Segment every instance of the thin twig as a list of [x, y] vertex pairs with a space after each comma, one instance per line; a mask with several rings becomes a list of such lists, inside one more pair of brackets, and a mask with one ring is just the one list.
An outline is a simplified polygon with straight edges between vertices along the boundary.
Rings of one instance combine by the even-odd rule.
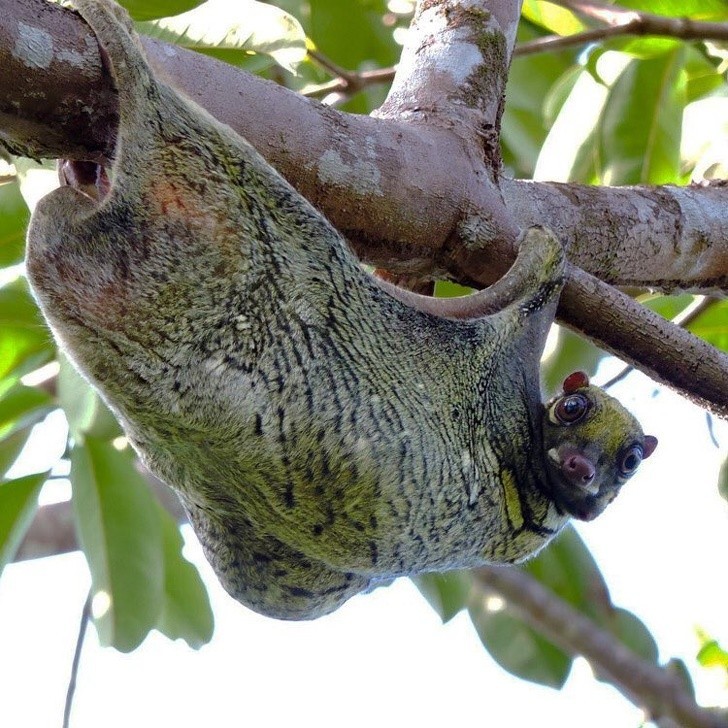
[[317, 63], [334, 77], [331, 81], [319, 85], [309, 91], [303, 93], [306, 97], [320, 98], [330, 94], [341, 93], [349, 96], [369, 86], [379, 83], [391, 82], [396, 70], [394, 67], [358, 72], [349, 71], [339, 66], [325, 55], [314, 49], [310, 49], [307, 54]]
[[[717, 299], [706, 297], [697, 297], [696, 299], [672, 319], [672, 323], [685, 329], [702, 314], [717, 303]], [[627, 365], [623, 369], [601, 386], [601, 388], [607, 390], [623, 379], [635, 369], [634, 365]]]
[[71, 673], [69, 678], [65, 703], [62, 728], [69, 728], [70, 724], [70, 717], [76, 686], [81, 654], [85, 636], [90, 618], [91, 604], [91, 592], [89, 592], [84, 604], [81, 615], [78, 634], [71, 669]]

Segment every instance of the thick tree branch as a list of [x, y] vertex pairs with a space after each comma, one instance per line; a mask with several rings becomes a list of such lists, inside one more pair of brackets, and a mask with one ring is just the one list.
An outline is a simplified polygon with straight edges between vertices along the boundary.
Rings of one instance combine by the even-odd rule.
[[[570, 260], [606, 282], [710, 293], [728, 290], [728, 243], [724, 237], [726, 188], [645, 188], [621, 189], [499, 181], [497, 133], [508, 60], [516, 27], [515, 2], [475, 2], [420, 3], [411, 38], [389, 98], [376, 119], [346, 115], [205, 57], [148, 40], [145, 44], [153, 63], [180, 88], [242, 134], [347, 235], [362, 258], [395, 271], [450, 277], [482, 287], [508, 267], [517, 228], [535, 222], [552, 226], [567, 245]], [[108, 157], [112, 148], [116, 100], [108, 75], [102, 70], [94, 38], [76, 15], [37, 0], [6, 0], [4, 9], [10, 20], [0, 27], [0, 62], [7, 71], [0, 81], [0, 133], [11, 148], [37, 156]], [[629, 362], [725, 416], [728, 358], [713, 351], [704, 367], [704, 345], [683, 332], [670, 332], [671, 364], [665, 372], [655, 361], [667, 328], [619, 295], [614, 301], [627, 309], [610, 313], [600, 297], [608, 290], [577, 274], [567, 288], [560, 314], [565, 323], [600, 340]], [[475, 251], [464, 247], [456, 234], [463, 216], [480, 214], [493, 236]], [[291, 135], [293, 127], [306, 133]]]
[[591, 664], [599, 676], [605, 678], [636, 705], [645, 709], [651, 720], [671, 719], [684, 728], [725, 728], [728, 718], [727, 712], [701, 708], [693, 700], [678, 677], [665, 669], [642, 660], [603, 629], [560, 599], [534, 579], [512, 567], [484, 567], [474, 571], [475, 580], [486, 593], [496, 592], [518, 611], [521, 617], [535, 629], [571, 655], [583, 655]]

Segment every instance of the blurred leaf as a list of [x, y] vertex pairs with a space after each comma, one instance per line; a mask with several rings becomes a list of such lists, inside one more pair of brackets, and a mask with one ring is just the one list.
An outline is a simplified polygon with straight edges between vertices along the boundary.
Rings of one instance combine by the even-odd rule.
[[620, 0], [619, 6], [657, 15], [676, 17], [688, 17], [693, 20], [728, 20], [728, 6], [724, 0]]
[[65, 356], [59, 356], [60, 369], [58, 379], [58, 394], [59, 402], [65, 413], [73, 439], [80, 439], [86, 434], [102, 440], [110, 440], [123, 434], [120, 426], [108, 408], [91, 386], [75, 369]]
[[[384, 25], [382, 19], [387, 11], [387, 4], [385, 0], [310, 0], [310, 25], [312, 38], [319, 50], [339, 65], [349, 70], [357, 70], [368, 60], [380, 67], [390, 66], [399, 60], [401, 49], [393, 40], [392, 30]], [[344, 29], [355, 29], [356, 32], [342, 32]]]
[[165, 574], [162, 528], [158, 504], [149, 491], [146, 483], [134, 468], [134, 458], [130, 449], [119, 452], [110, 443], [88, 436], [82, 443], [77, 443], [71, 453], [71, 480], [73, 488], [73, 505], [79, 539], [89, 564], [92, 577], [92, 610], [101, 643], [126, 652], [135, 649], [155, 625], [162, 609]]
[[224, 0], [209, 0], [201, 6], [177, 16], [139, 25], [139, 30], [149, 36], [190, 48], [236, 49], [265, 54], [271, 57], [285, 69], [294, 72], [296, 64], [303, 60], [306, 55], [306, 37], [300, 23], [293, 17], [275, 6], [253, 0], [239, 0], [234, 5]]
[[716, 301], [706, 310], [697, 317], [688, 327], [690, 331], [719, 349], [728, 352], [728, 300], [722, 299]]
[[447, 298], [460, 297], [470, 295], [474, 292], [474, 289], [446, 280], [439, 280], [435, 282], [435, 289], [434, 293], [437, 298]]
[[[501, 130], [501, 141], [505, 161], [512, 166], [518, 175], [532, 176], [539, 153], [548, 132], [548, 126], [545, 119], [546, 101], [553, 87], [565, 77], [574, 84], [575, 78], [573, 71], [577, 51], [570, 50], [556, 53], [529, 55], [513, 58], [506, 91], [506, 101]], [[529, 24], [521, 24], [518, 36], [520, 42], [541, 36]]]
[[660, 184], [679, 181], [680, 168], [680, 147], [683, 111], [687, 102], [686, 89], [686, 75], [683, 69], [686, 54], [681, 46], [673, 51], [652, 59], [630, 61], [611, 87], [599, 124], [599, 144], [604, 182], [611, 185], [621, 185], [647, 183]]
[[198, 571], [182, 554], [183, 542], [178, 525], [163, 508], [159, 506], [163, 538], [165, 578], [165, 589], [163, 605], [157, 628], [170, 639], [183, 639], [191, 648], [198, 649], [211, 640], [214, 627], [214, 619], [207, 591]]
[[563, 327], [559, 327], [556, 348], [542, 363], [541, 371], [544, 389], [548, 396], [552, 396], [560, 392], [565, 378], [573, 372], [578, 370], [585, 371], [590, 377], [594, 374], [600, 361], [607, 355], [589, 341], [577, 335]]
[[599, 147], [595, 142], [596, 130], [607, 95], [607, 90], [601, 82], [596, 81], [586, 69], [579, 67], [560, 85], [553, 89], [554, 99], [547, 98], [545, 103], [549, 114], [550, 127], [548, 135], [540, 151], [534, 177], [541, 180], [593, 182], [597, 179], [596, 166], [599, 160]]
[[29, 212], [20, 192], [17, 182], [0, 185], [0, 267], [4, 267], [22, 262], [23, 257], [26, 231], [29, 218]]
[[722, 498], [728, 501], [728, 456], [726, 456], [719, 471], [718, 478], [718, 492]]
[[673, 296], [665, 295], [650, 295], [639, 299], [643, 305], [663, 317], [669, 320], [673, 319], [686, 308], [694, 302], [695, 298], [692, 294], [685, 294]]
[[700, 664], [705, 667], [721, 667], [728, 670], [728, 651], [724, 650], [717, 641], [699, 629], [698, 635], [701, 640], [701, 646], [696, 658]]
[[693, 699], [695, 699], [695, 688], [689, 671], [685, 663], [682, 659], [674, 658], [670, 658], [665, 665], [665, 669], [671, 674], [675, 676], [679, 679], [688, 695]]
[[714, 64], [701, 52], [689, 44], [686, 48], [686, 55], [685, 70], [687, 75], [686, 94], [688, 103], [693, 102], [707, 95], [722, 85], [725, 80]]
[[0, 483], [0, 575], [4, 568], [13, 558], [31, 522], [37, 507], [37, 498], [43, 484], [47, 477], [47, 473], [39, 473]]
[[567, 9], [551, 3], [538, 0], [525, 0], [522, 7], [522, 16], [531, 22], [540, 26], [554, 34], [561, 35], [570, 35], [585, 30], [586, 26], [576, 14]]
[[204, 0], [119, 0], [120, 4], [126, 8], [134, 19], [139, 21], [148, 20], [174, 15], [187, 11], [201, 4]]
[[17, 383], [0, 400], [0, 441], [20, 430], [37, 423], [56, 407], [54, 400], [49, 394], [38, 388], [30, 387]]
[[[310, 36], [316, 47], [322, 54], [343, 68], [356, 71], [392, 66], [400, 59], [401, 47], [393, 40], [394, 27], [388, 27], [383, 21], [387, 11], [387, 0], [311, 0], [309, 20]], [[368, 113], [385, 99], [386, 86], [378, 85], [367, 88], [351, 97], [339, 108], [354, 113]], [[345, 29], [356, 29], [352, 32], [345, 32]]]
[[16, 431], [16, 432], [0, 441], [0, 478], [2, 478], [13, 465], [17, 459], [31, 434], [32, 427], [26, 427]]
[[[709, 307], [694, 319], [687, 328], [693, 333], [723, 351], [728, 351], [728, 300], [720, 299], [711, 302]], [[640, 300], [644, 305], [668, 319], [673, 319], [696, 300], [694, 296], [687, 294], [675, 296], [651, 296]]]
[[639, 657], [653, 664], [657, 664], [659, 655], [658, 647], [652, 635], [642, 621], [635, 615], [629, 611], [622, 608], [615, 607], [611, 612], [609, 622], [603, 625], [626, 646]]
[[470, 605], [469, 613], [479, 637], [488, 651], [501, 666], [515, 676], [557, 689], [563, 686], [567, 678], [573, 661], [571, 657], [547, 640], [526, 624], [510, 615], [507, 611], [500, 609], [490, 609], [486, 600], [480, 600]]
[[471, 589], [471, 578], [468, 571], [459, 570], [440, 573], [425, 573], [413, 578], [414, 583], [440, 617], [445, 624], [466, 606]]
[[684, 47], [683, 41], [673, 38], [650, 36], [645, 37], [619, 36], [600, 43], [602, 52], [612, 50], [627, 54], [639, 59], [647, 59], [657, 57]]
[[520, 568], [534, 577], [543, 585], [581, 612], [601, 623], [605, 617], [611, 614], [612, 608], [607, 587], [596, 562], [581, 538], [570, 524], [563, 532], [534, 558]]
[[0, 379], [11, 375], [18, 377], [35, 369], [51, 360], [55, 352], [53, 341], [31, 296], [25, 279], [20, 278], [0, 288]]

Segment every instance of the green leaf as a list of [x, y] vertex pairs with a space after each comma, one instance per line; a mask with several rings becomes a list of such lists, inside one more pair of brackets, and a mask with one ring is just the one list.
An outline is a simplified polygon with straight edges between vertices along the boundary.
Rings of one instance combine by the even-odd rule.
[[721, 667], [728, 670], [728, 651], [724, 650], [717, 641], [709, 636], [700, 629], [697, 634], [701, 640], [701, 647], [697, 655], [697, 659], [700, 664], [705, 667]]
[[[547, 100], [556, 84], [575, 82], [574, 67], [577, 51], [571, 50], [564, 52], [515, 57], [512, 63], [507, 86], [506, 101], [502, 122], [501, 139], [505, 161], [513, 167], [519, 175], [532, 176], [539, 153], [548, 132], [546, 116]], [[523, 24], [519, 29], [518, 41], [529, 40], [539, 36], [529, 24]]]
[[706, 96], [719, 87], [725, 82], [723, 76], [712, 62], [693, 46], [687, 46], [685, 69], [687, 75], [686, 94], [688, 103], [693, 102]]
[[0, 267], [4, 267], [22, 262], [23, 257], [25, 238], [29, 217], [29, 212], [20, 192], [19, 185], [15, 182], [0, 185]]
[[728, 455], [723, 462], [719, 471], [718, 480], [718, 492], [722, 498], [728, 501]]
[[61, 355], [59, 359], [60, 367], [58, 379], [58, 394], [59, 402], [65, 413], [69, 426], [70, 431], [74, 439], [80, 439], [87, 434], [99, 439], [110, 440], [123, 434], [122, 430], [112, 413], [91, 386], [75, 369], [65, 356]]
[[[401, 47], [394, 41], [394, 32], [397, 26], [402, 27], [403, 21], [388, 11], [387, 0], [310, 0], [308, 22], [309, 35], [318, 50], [326, 57], [344, 69], [357, 71], [390, 66], [398, 62], [401, 54]], [[340, 108], [351, 113], [368, 113], [384, 101], [386, 87], [380, 83], [366, 88], [348, 99]], [[385, 18], [391, 20], [391, 24], [384, 22]], [[345, 29], [355, 29], [346, 33]]]
[[12, 560], [31, 522], [37, 507], [37, 498], [43, 484], [47, 477], [47, 473], [39, 473], [0, 483], [0, 575], [4, 569], [5, 565]]
[[471, 590], [471, 578], [468, 571], [462, 570], [455, 570], [450, 572], [440, 573], [425, 573], [413, 578], [414, 583], [440, 617], [445, 624], [465, 607]]
[[32, 431], [32, 427], [26, 427], [19, 430], [0, 441], [0, 478], [4, 476], [13, 465], [23, 449]]
[[135, 649], [155, 625], [162, 609], [165, 572], [162, 529], [158, 504], [151, 494], [145, 481], [135, 470], [133, 454], [129, 448], [121, 452], [105, 441], [88, 437], [81, 443], [77, 443], [71, 453], [71, 480], [73, 488], [73, 505], [79, 539], [90, 567], [93, 593], [92, 610], [101, 643], [126, 652]]
[[694, 20], [728, 20], [728, 7], [724, 0], [621, 0], [619, 4], [621, 7], [633, 9], [656, 15], [675, 17], [685, 17]]
[[295, 73], [295, 67], [306, 57], [306, 37], [301, 25], [294, 17], [274, 6], [254, 0], [240, 0], [232, 5], [226, 0], [209, 0], [198, 7], [175, 17], [165, 18], [149, 23], [140, 24], [139, 29], [147, 35], [190, 48], [201, 49], [234, 49], [265, 54], [271, 57], [285, 69]]
[[594, 374], [600, 361], [607, 355], [589, 341], [577, 335], [563, 327], [559, 327], [556, 348], [542, 361], [542, 378], [547, 396], [551, 396], [561, 392], [563, 381], [571, 373], [578, 370], [584, 371], [590, 376]]
[[0, 288], [0, 379], [11, 375], [18, 377], [35, 369], [51, 360], [55, 352], [55, 347], [49, 332], [31, 296], [25, 279], [20, 278]]
[[611, 87], [599, 123], [599, 145], [604, 183], [612, 185], [641, 184], [645, 183], [660, 184], [680, 181], [680, 148], [683, 112], [687, 102], [684, 46], [680, 46], [673, 51], [652, 59], [630, 61]]
[[559, 35], [569, 35], [583, 31], [586, 27], [577, 14], [567, 9], [548, 2], [541, 2], [537, 0], [525, 0], [522, 7], [522, 14], [524, 18], [535, 24], [539, 25], [551, 33]]
[[127, 9], [135, 20], [144, 21], [178, 14], [189, 10], [201, 4], [202, 0], [119, 0], [121, 5]]
[[198, 649], [211, 639], [214, 627], [214, 619], [207, 591], [198, 571], [182, 554], [183, 542], [177, 522], [159, 505], [162, 526], [165, 570], [164, 601], [157, 628], [170, 639], [183, 639], [191, 648]]
[[[337, 64], [349, 70], [358, 70], [368, 61], [379, 67], [392, 65], [399, 60], [401, 49], [394, 41], [392, 31], [383, 24], [382, 18], [388, 11], [386, 0], [310, 0], [310, 33], [318, 49]], [[346, 28], [355, 29], [355, 32], [341, 32]]]
[[447, 298], [460, 297], [470, 295], [474, 292], [474, 289], [446, 280], [439, 280], [435, 282], [435, 288], [434, 293], [437, 298]]
[[0, 441], [20, 430], [37, 423], [56, 407], [53, 398], [43, 390], [18, 383], [9, 390], [0, 400]]
[[604, 626], [626, 646], [639, 657], [652, 664], [658, 664], [659, 651], [656, 641], [642, 621], [634, 614], [624, 608], [613, 608], [608, 621]]
[[476, 630], [483, 644], [496, 661], [506, 670], [517, 677], [554, 688], [561, 688], [567, 679], [573, 659], [523, 622], [504, 610], [497, 608], [499, 599], [492, 600], [479, 600], [470, 605], [469, 613]]
[[596, 562], [581, 538], [570, 524], [538, 556], [519, 568], [528, 573], [551, 591], [587, 616], [601, 622], [613, 613], [607, 586]]
[[[712, 302], [710, 306], [689, 323], [688, 330], [723, 351], [728, 351], [728, 300], [721, 299]], [[695, 297], [689, 294], [674, 296], [653, 296], [640, 300], [644, 305], [668, 319], [673, 319], [682, 311], [695, 301]]]
[[728, 352], [728, 300], [722, 299], [715, 302], [706, 310], [687, 326], [690, 331], [719, 349]]

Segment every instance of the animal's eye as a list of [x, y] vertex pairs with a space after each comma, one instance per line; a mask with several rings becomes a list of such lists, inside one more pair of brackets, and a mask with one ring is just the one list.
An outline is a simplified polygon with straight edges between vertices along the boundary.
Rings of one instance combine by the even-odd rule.
[[573, 424], [582, 418], [588, 410], [588, 401], [586, 397], [580, 394], [573, 394], [562, 398], [554, 405], [553, 412], [558, 422], [562, 424]]
[[643, 457], [643, 450], [641, 446], [637, 444], [634, 444], [627, 449], [621, 454], [618, 465], [621, 476], [628, 476], [634, 473], [642, 461]]

